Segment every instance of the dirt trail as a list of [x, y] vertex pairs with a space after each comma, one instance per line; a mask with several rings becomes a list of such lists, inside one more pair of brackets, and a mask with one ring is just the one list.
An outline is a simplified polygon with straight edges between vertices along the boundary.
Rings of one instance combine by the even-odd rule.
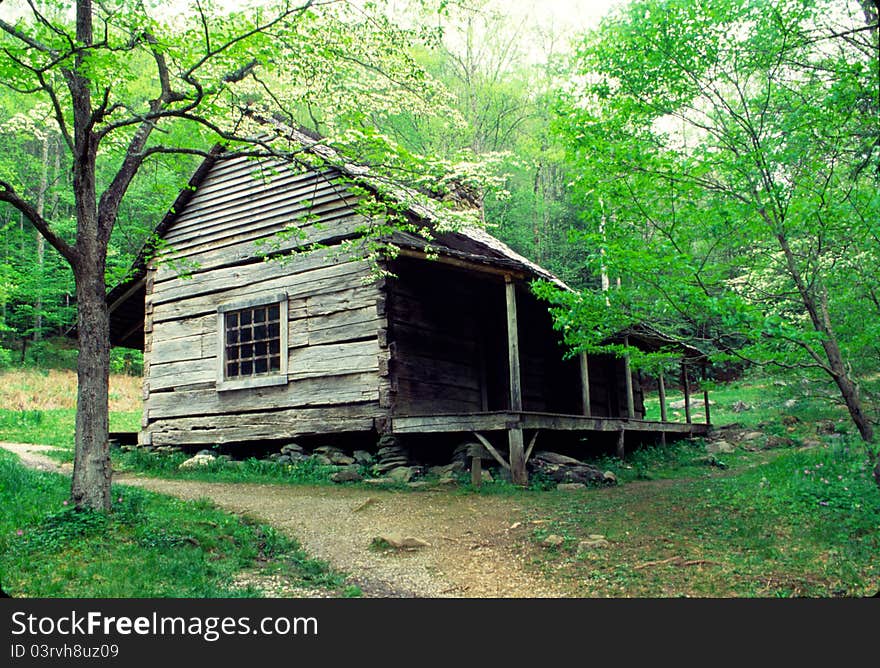
[[[149, 478], [126, 474], [114, 476], [114, 481], [188, 499], [207, 498], [225, 510], [247, 515], [268, 523], [298, 539], [309, 554], [327, 561], [338, 569], [351, 574], [351, 582], [358, 585], [367, 596], [398, 597], [558, 597], [567, 595], [524, 567], [531, 548], [525, 536], [528, 527], [511, 527], [522, 518], [523, 509], [512, 497], [470, 496], [442, 490], [403, 492], [343, 487], [198, 482]], [[0, 447], [16, 452], [27, 466], [70, 473], [44, 454], [49, 447], [0, 443]], [[374, 538], [383, 534], [411, 536], [426, 540], [431, 546], [412, 551], [379, 551], [369, 548]]]

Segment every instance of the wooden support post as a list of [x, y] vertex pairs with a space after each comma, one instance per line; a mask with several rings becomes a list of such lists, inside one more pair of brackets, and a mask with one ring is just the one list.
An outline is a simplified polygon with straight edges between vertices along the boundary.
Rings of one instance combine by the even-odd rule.
[[471, 483], [473, 487], [477, 488], [481, 487], [482, 479], [481, 458], [478, 453], [477, 456], [471, 456]]
[[711, 424], [710, 407], [709, 398], [709, 394], [708, 389], [705, 384], [707, 380], [707, 374], [706, 367], [705, 364], [702, 368], [702, 378], [704, 385], [703, 393], [705, 416], [705, 420], [707, 425]]
[[[628, 353], [624, 357], [624, 367], [626, 387], [627, 415], [625, 416], [629, 419], [633, 419], [635, 416], [632, 376], [630, 365], [630, 359]], [[629, 341], [628, 337], [624, 337], [624, 346], [629, 346]]]
[[684, 394], [684, 404], [686, 421], [689, 425], [692, 422], [690, 400], [690, 390], [688, 378], [687, 366], [685, 362], [682, 362], [681, 369], [681, 376]]
[[664, 375], [661, 370], [658, 377], [659, 398], [660, 404], [660, 412], [661, 422], [667, 422], [667, 413], [666, 396]]
[[583, 416], [591, 417], [591, 405], [589, 381], [588, 356], [583, 352], [579, 354], [581, 376], [582, 412]]
[[625, 457], [625, 444], [624, 440], [625, 436], [625, 430], [621, 428], [618, 432], [616, 451], [617, 457], [622, 461]]
[[514, 484], [524, 486], [528, 484], [528, 478], [525, 461], [524, 444], [523, 432], [521, 428], [508, 429], [509, 453], [509, 457], [511, 468], [511, 479]]
[[516, 298], [516, 288], [510, 276], [505, 277], [506, 298], [507, 328], [510, 392], [510, 409], [517, 412], [522, 411], [522, 391], [521, 384], [517, 317]]
[[[518, 331], [516, 301], [516, 287], [511, 277], [506, 274], [505, 279], [509, 365], [510, 395], [510, 411], [518, 412], [522, 411], [522, 390], [521, 386]], [[512, 483], [524, 486], [528, 483], [522, 429], [520, 427], [508, 429], [509, 453], [509, 460]]]

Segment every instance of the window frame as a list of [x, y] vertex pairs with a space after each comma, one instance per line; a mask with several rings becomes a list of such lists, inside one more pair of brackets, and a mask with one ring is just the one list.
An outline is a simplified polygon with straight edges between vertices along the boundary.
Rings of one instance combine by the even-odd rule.
[[[283, 385], [288, 384], [288, 358], [289, 354], [288, 337], [288, 293], [277, 293], [223, 304], [217, 307], [218, 355], [217, 376], [216, 387], [218, 391], [236, 390]], [[226, 313], [272, 305], [279, 304], [279, 325], [280, 348], [279, 371], [254, 376], [226, 378], [227, 359], [226, 354], [227, 345], [226, 338]]]

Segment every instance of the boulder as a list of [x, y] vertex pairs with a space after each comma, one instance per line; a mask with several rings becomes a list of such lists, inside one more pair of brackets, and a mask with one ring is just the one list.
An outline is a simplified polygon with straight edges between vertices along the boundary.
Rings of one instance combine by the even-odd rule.
[[603, 474], [603, 482], [612, 485], [616, 485], [618, 482], [617, 476], [611, 471], [604, 471]]
[[541, 543], [541, 545], [546, 548], [559, 548], [564, 544], [565, 540], [564, 538], [558, 535], [554, 534], [549, 534]]
[[728, 442], [723, 440], [717, 441], [707, 443], [705, 449], [708, 454], [731, 454], [736, 452], [735, 446]]
[[757, 431], [748, 431], [741, 434], [739, 441], [743, 442], [752, 442], [760, 439], [764, 437], [764, 433]]
[[346, 468], [342, 468], [331, 475], [330, 480], [336, 483], [355, 482], [361, 481], [363, 477], [355, 467], [348, 467]]
[[369, 465], [373, 463], [375, 458], [368, 452], [364, 450], [355, 450], [352, 454], [352, 456], [357, 463], [364, 465]]
[[577, 552], [578, 554], [598, 549], [605, 549], [611, 546], [610, 542], [602, 535], [595, 534], [590, 536], [585, 540], [583, 540], [578, 543]]
[[373, 546], [379, 548], [390, 548], [398, 550], [411, 550], [430, 547], [429, 542], [417, 537], [393, 533], [378, 535], [372, 541]]
[[216, 452], [212, 450], [206, 449], [202, 449], [202, 450], [197, 451], [196, 456], [203, 455], [205, 456], [216, 457]]
[[397, 483], [409, 483], [415, 475], [414, 467], [401, 466], [391, 469], [387, 474], [387, 478]]
[[311, 457], [317, 464], [327, 466], [332, 466], [332, 461], [328, 457], [322, 454], [313, 454]]
[[288, 465], [294, 463], [290, 456], [286, 455], [282, 455], [276, 459], [275, 462], [280, 465]]
[[771, 435], [767, 439], [763, 449], [771, 449], [793, 447], [797, 444], [793, 439], [786, 437]]
[[303, 453], [303, 448], [299, 444], [293, 442], [283, 445], [280, 451], [283, 454], [291, 454], [289, 453], [294, 452]]
[[342, 453], [333, 452], [327, 456], [334, 465], [343, 466], [348, 466], [356, 463], [355, 459]]
[[582, 461], [567, 456], [552, 452], [543, 450], [534, 452], [532, 456], [532, 461], [537, 460], [541, 460], [553, 464], [565, 466], [578, 466], [583, 465]]
[[587, 488], [583, 483], [558, 483], [555, 488], [559, 491], [581, 491]]
[[191, 469], [209, 465], [216, 461], [216, 457], [212, 454], [198, 454], [193, 457], [184, 461], [179, 465], [178, 469]]

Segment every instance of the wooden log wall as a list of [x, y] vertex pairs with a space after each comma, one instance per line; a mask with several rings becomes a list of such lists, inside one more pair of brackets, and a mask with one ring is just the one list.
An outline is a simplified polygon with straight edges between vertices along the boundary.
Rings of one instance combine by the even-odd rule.
[[[384, 412], [380, 405], [380, 366], [388, 362], [379, 340], [385, 317], [380, 314], [383, 291], [371, 280], [368, 263], [340, 253], [338, 242], [351, 237], [362, 221], [352, 209], [352, 199], [330, 173], [294, 173], [285, 169], [261, 169], [252, 161], [237, 159], [216, 164], [165, 236], [170, 248], [160, 257], [147, 292], [144, 432], [140, 440], [155, 445], [207, 444], [289, 438], [308, 433], [369, 430]], [[279, 294], [288, 294], [288, 383], [276, 386], [226, 391], [217, 390], [218, 360], [217, 308], [221, 304]], [[278, 260], [263, 261], [266, 253], [295, 251]], [[306, 253], [297, 251], [315, 242], [330, 247]]]

